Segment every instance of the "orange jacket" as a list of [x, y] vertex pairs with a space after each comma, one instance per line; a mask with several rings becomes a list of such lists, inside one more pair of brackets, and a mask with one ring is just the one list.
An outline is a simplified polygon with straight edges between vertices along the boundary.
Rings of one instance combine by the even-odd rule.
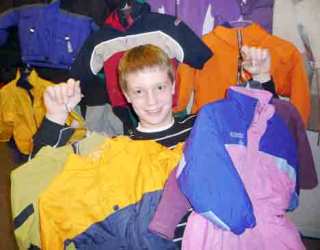
[[[205, 104], [223, 98], [228, 87], [236, 84], [237, 78], [238, 51], [237, 32], [237, 28], [228, 28], [221, 26], [217, 26], [213, 31], [203, 36], [203, 40], [212, 51], [214, 55], [205, 65], [202, 70], [196, 70], [184, 65], [179, 66], [178, 73], [180, 81], [179, 98], [178, 107], [174, 110], [178, 111], [185, 108], [189, 99], [192, 90], [194, 90], [194, 100], [192, 112], [196, 112]], [[268, 33], [257, 24], [252, 24], [242, 29], [243, 43], [245, 45], [265, 48], [269, 49], [271, 56], [271, 74], [276, 87], [276, 91], [280, 96], [290, 97], [291, 102], [296, 106], [306, 125], [310, 112], [310, 100], [309, 85], [302, 58], [298, 50], [290, 43]]]

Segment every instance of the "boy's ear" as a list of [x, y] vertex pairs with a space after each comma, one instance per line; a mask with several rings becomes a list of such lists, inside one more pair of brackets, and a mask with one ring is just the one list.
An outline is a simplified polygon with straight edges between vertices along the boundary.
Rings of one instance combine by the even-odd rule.
[[123, 91], [123, 93], [128, 103], [131, 103], [131, 100], [129, 96], [126, 91]]
[[176, 94], [175, 93], [175, 87], [176, 83], [177, 82], [173, 81], [172, 86], [172, 95]]

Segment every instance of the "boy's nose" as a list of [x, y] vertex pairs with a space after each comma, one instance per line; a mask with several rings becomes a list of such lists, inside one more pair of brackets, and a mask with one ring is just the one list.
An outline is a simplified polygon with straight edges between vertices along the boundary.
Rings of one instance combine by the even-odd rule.
[[152, 91], [148, 91], [147, 96], [147, 100], [146, 98], [147, 104], [148, 105], [152, 105], [156, 103], [157, 102], [157, 98], [156, 94]]

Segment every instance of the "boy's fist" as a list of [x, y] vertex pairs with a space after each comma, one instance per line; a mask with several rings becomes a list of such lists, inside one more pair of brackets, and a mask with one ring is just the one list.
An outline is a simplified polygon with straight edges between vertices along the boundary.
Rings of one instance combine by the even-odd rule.
[[70, 111], [72, 111], [76, 105], [80, 102], [81, 98], [80, 82], [73, 79], [68, 79], [67, 83], [63, 83], [48, 87], [44, 93], [44, 101], [47, 111], [46, 115], [47, 119], [59, 124], [64, 125]]
[[253, 47], [243, 46], [241, 50], [243, 61], [243, 66], [245, 70], [249, 72], [252, 76], [253, 80], [255, 80], [261, 82], [266, 82], [270, 80], [271, 78], [270, 74], [271, 66], [271, 57], [268, 49], [259, 48]]

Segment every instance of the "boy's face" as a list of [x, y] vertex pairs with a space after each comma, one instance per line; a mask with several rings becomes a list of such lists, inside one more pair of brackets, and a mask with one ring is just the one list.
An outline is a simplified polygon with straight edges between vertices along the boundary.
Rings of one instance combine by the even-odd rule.
[[141, 128], [156, 129], [169, 125], [172, 121], [172, 96], [174, 93], [174, 83], [172, 83], [168, 75], [167, 70], [160, 67], [152, 67], [136, 72], [128, 74], [127, 79], [127, 91], [125, 95], [127, 99], [131, 104], [136, 113], [139, 118]]

